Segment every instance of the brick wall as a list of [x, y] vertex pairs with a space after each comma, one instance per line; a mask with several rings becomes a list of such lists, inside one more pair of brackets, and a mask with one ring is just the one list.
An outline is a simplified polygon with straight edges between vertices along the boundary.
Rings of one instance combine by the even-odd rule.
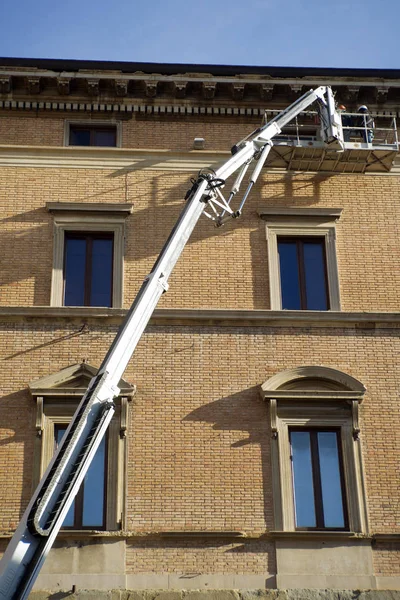
[[[138, 385], [128, 432], [128, 453], [126, 526], [129, 537], [126, 556], [128, 574], [159, 570], [174, 573], [198, 569], [203, 573], [229, 572], [263, 574], [276, 572], [274, 543], [256, 538], [273, 528], [269, 414], [259, 395], [260, 384], [279, 371], [302, 365], [325, 365], [358, 378], [368, 389], [361, 407], [361, 438], [371, 533], [398, 533], [399, 442], [393, 432], [398, 428], [399, 330], [346, 327], [228, 327], [149, 326], [124, 377]], [[337, 226], [337, 253], [342, 311], [399, 311], [400, 257], [398, 238], [400, 179], [394, 176], [373, 176], [271, 173], [264, 173], [239, 221], [217, 230], [205, 218], [199, 223], [170, 280], [170, 291], [160, 301], [160, 307], [193, 308], [270, 309], [268, 255], [264, 221], [257, 215], [260, 207], [344, 208]], [[7, 166], [0, 171], [1, 234], [0, 239], [1, 307], [50, 305], [53, 232], [52, 216], [45, 210], [45, 202], [134, 203], [134, 213], [127, 219], [124, 307], [129, 306], [179, 214], [191, 174], [185, 171], [90, 169], [60, 166], [46, 167]], [[69, 338], [81, 328], [82, 322], [59, 319], [4, 320], [0, 329], [0, 346], [2, 366], [0, 414], [0, 490], [0, 535], [13, 531], [30, 497], [32, 485], [34, 430], [34, 404], [27, 390], [29, 382], [84, 360], [97, 367], [116, 333], [115, 320], [89, 321], [90, 333]], [[134, 115], [123, 122], [123, 147], [190, 150], [194, 136], [205, 137], [207, 150], [226, 150], [258, 124], [254, 119]], [[3, 112], [0, 116], [0, 144], [62, 146], [65, 116], [24, 115]], [[161, 536], [172, 531], [187, 532], [196, 530], [245, 533], [251, 537], [244, 541], [189, 540], [177, 541]], [[395, 543], [375, 548], [375, 569], [377, 575], [399, 574]]]
[[167, 149], [179, 151], [192, 150], [194, 137], [203, 137], [205, 141], [205, 149], [226, 151], [260, 125], [260, 118], [256, 117], [221, 116], [217, 115], [148, 115], [140, 113], [134, 113], [129, 116], [121, 116], [116, 113], [106, 114], [59, 112], [55, 115], [44, 111], [26, 112], [21, 115], [10, 111], [0, 110], [0, 144], [51, 146], [64, 146], [64, 120], [75, 122], [86, 121], [101, 122], [120, 121], [122, 128], [122, 147], [137, 149]]
[[[294, 328], [213, 328], [167, 327], [151, 326], [140, 343], [134, 359], [127, 369], [125, 379], [137, 383], [138, 389], [131, 412], [132, 420], [128, 434], [129, 460], [127, 519], [128, 529], [139, 532], [149, 531], [194, 530], [243, 531], [256, 534], [273, 527], [269, 424], [267, 407], [259, 397], [259, 386], [272, 375], [284, 369], [305, 364], [322, 364], [341, 370], [359, 379], [369, 389], [361, 409], [362, 446], [364, 457], [371, 532], [392, 533], [398, 526], [400, 515], [397, 499], [398, 485], [398, 441], [393, 434], [393, 424], [397, 417], [398, 368], [398, 333], [390, 330], [315, 329], [310, 346], [310, 329]], [[2, 386], [1, 421], [4, 425], [0, 450], [2, 464], [8, 464], [15, 477], [10, 487], [8, 471], [3, 472], [2, 516], [5, 529], [12, 527], [19, 515], [20, 507], [14, 496], [24, 490], [23, 504], [30, 492], [30, 458], [34, 435], [33, 420], [33, 403], [26, 391], [29, 382], [86, 358], [93, 366], [100, 363], [115, 332], [115, 325], [90, 325], [91, 332], [71, 339], [68, 335], [79, 330], [77, 324], [59, 327], [47, 325], [16, 323], [2, 326]]]
[[[170, 280], [170, 291], [162, 298], [160, 307], [270, 309], [267, 246], [264, 223], [256, 212], [262, 207], [343, 207], [343, 214], [337, 226], [337, 251], [342, 307], [344, 311], [399, 311], [400, 257], [398, 237], [400, 181], [397, 177], [373, 176], [334, 176], [303, 174], [271, 174], [264, 175], [249, 201], [242, 219], [216, 230], [208, 219], [201, 219]], [[128, 173], [99, 169], [4, 167], [0, 174], [0, 199], [2, 210], [0, 249], [2, 276], [1, 305], [47, 305], [50, 301], [53, 229], [51, 215], [45, 211], [45, 202], [130, 202], [134, 204], [134, 214], [128, 218], [125, 263], [125, 284], [124, 305], [129, 306], [144, 277], [148, 273], [183, 206], [182, 198], [189, 185], [188, 173], [143, 170]]]

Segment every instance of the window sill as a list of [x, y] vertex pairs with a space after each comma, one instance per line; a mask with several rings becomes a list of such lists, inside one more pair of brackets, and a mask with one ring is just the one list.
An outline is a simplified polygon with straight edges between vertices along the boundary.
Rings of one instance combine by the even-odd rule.
[[271, 531], [270, 536], [274, 539], [291, 539], [295, 540], [299, 539], [318, 540], [360, 540], [373, 539], [370, 535], [352, 532], [350, 531], [324, 531]]

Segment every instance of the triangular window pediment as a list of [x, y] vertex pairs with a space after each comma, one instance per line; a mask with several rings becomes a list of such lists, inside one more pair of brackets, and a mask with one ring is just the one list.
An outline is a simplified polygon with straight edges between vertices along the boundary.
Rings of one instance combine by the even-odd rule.
[[[97, 373], [98, 369], [87, 363], [78, 363], [69, 366], [55, 373], [46, 376], [30, 383], [29, 388], [33, 397], [42, 396], [81, 396], [86, 390], [90, 381]], [[135, 392], [135, 386], [122, 379], [120, 379], [118, 386], [121, 390], [121, 395], [129, 397], [133, 396]]]

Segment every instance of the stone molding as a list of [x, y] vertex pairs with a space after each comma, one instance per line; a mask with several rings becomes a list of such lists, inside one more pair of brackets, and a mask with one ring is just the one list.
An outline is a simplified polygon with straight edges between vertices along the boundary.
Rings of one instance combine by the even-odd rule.
[[[191, 173], [207, 166], [216, 167], [230, 157], [230, 151], [191, 150], [182, 152], [178, 151], [154, 149], [142, 149], [90, 147], [4, 145], [0, 145], [0, 166], [55, 168], [113, 169], [123, 168], [129, 171], [134, 170], [178, 171]], [[400, 159], [395, 159], [393, 167], [390, 172], [358, 173], [358, 176], [376, 177], [381, 176], [400, 176]], [[269, 212], [267, 208], [259, 208], [260, 218], [266, 220], [274, 214], [291, 214], [281, 209], [277, 211]], [[281, 174], [286, 177], [287, 172], [286, 168], [265, 168], [265, 173]], [[335, 176], [349, 176], [345, 173], [337, 172]], [[303, 210], [305, 217], [311, 209], [307, 209]], [[337, 219], [339, 215], [331, 213], [332, 218]], [[313, 218], [318, 215], [309, 213]], [[318, 173], [309, 170], [309, 174]], [[321, 209], [326, 216], [330, 216]]]
[[[262, 398], [269, 401], [269, 410], [271, 433], [272, 483], [275, 526], [278, 532], [295, 532], [296, 526], [295, 519], [294, 487], [292, 474], [291, 451], [289, 432], [291, 427], [335, 427], [340, 429], [346, 498], [350, 532], [364, 534], [368, 533], [368, 519], [365, 498], [365, 486], [359, 439], [358, 405], [367, 390], [362, 383], [346, 373], [327, 367], [313, 365], [299, 367], [280, 371], [262, 384], [260, 390]], [[284, 391], [283, 397], [278, 393]]]
[[68, 232], [76, 232], [99, 231], [113, 234], [113, 270], [112, 303], [113, 307], [122, 307], [123, 298], [124, 266], [125, 240], [125, 220], [132, 211], [132, 204], [125, 204], [125, 211], [120, 204], [116, 205], [116, 210], [113, 210], [113, 205], [109, 203], [102, 205], [98, 203], [88, 204], [76, 203], [57, 203], [51, 202], [46, 205], [47, 210], [52, 213], [54, 222], [53, 227], [53, 262], [51, 292], [51, 306], [63, 306], [65, 237]]
[[[252, 541], [272, 541], [278, 539], [285, 539], [294, 541], [302, 539], [307, 540], [328, 540], [332, 541], [349, 540], [355, 543], [369, 540], [373, 543], [400, 542], [400, 533], [386, 534], [357, 533], [350, 531], [285, 531], [271, 530], [260, 533], [253, 533], [249, 531], [232, 532], [216, 531], [201, 531], [141, 532], [123, 529], [116, 531], [88, 530], [90, 529], [72, 531], [60, 530], [58, 537], [64, 539], [82, 539], [99, 538], [124, 539], [128, 541], [141, 540], [155, 540], [173, 538], [185, 540], [206, 538], [211, 539], [237, 540], [241, 542]], [[11, 539], [12, 533], [0, 533], [0, 539]]]
[[[68, 101], [56, 99], [46, 100], [27, 100], [23, 98], [16, 100], [8, 98], [0, 100], [0, 110], [50, 111], [63, 112], [97, 112], [130, 114], [132, 113], [188, 115], [206, 115], [264, 117], [265, 106], [253, 105], [249, 104], [240, 106], [233, 103], [229, 104], [225, 98], [218, 106], [206, 106], [199, 104], [195, 100], [189, 104], [189, 100], [184, 103], [174, 102], [173, 104], [159, 103], [146, 104], [146, 100], [135, 99], [135, 103], [131, 103], [128, 99], [124, 102], [120, 100], [124, 93], [122, 85], [119, 81], [115, 99], [105, 101], [102, 99], [94, 102], [78, 99]], [[386, 110], [382, 108], [382, 100], [372, 111], [373, 116], [400, 117], [400, 110], [392, 106]], [[186, 91], [186, 86], [176, 86], [177, 101], [185, 97]], [[9, 89], [7, 80], [0, 77], [2, 84], [2, 89]], [[61, 87], [61, 83], [57, 83], [58, 90], [67, 89], [67, 85], [63, 82]], [[263, 85], [263, 100], [268, 91]], [[59, 90], [58, 96], [65, 95]], [[294, 98], [289, 98], [287, 104], [291, 102]], [[207, 95], [211, 94], [209, 85]], [[376, 95], [381, 99], [383, 95]], [[202, 97], [207, 101], [207, 96]]]
[[[152, 73], [140, 71], [128, 73], [113, 69], [108, 70], [105, 63], [105, 69], [90, 69], [60, 72], [44, 68], [26, 67], [0, 67], [0, 77], [9, 77], [10, 87], [7, 93], [14, 87], [22, 98], [31, 95], [50, 96], [54, 90], [53, 80], [67, 79], [71, 84], [62, 86], [62, 95], [68, 98], [76, 98], [79, 103], [86, 97], [106, 98], [112, 101], [116, 98], [121, 97], [180, 98], [187, 96], [190, 89], [194, 102], [197, 95], [213, 102], [218, 101], [220, 93], [236, 102], [247, 102], [253, 104], [261, 100], [273, 101], [274, 92], [279, 100], [283, 91], [292, 99], [297, 98], [305, 89], [326, 85], [333, 86], [339, 98], [356, 103], [366, 94], [370, 94], [371, 98], [381, 104], [389, 101], [390, 91], [400, 87], [400, 79], [394, 78], [385, 80], [384, 75], [373, 77], [329, 75], [295, 76], [291, 75], [276, 77], [270, 74], [244, 73], [217, 75], [205, 71], [194, 73]], [[202, 65], [203, 70], [208, 66]]]
[[[317, 379], [330, 381], [344, 388], [344, 390], [352, 393], [352, 397], [354, 397], [353, 392], [364, 394], [366, 389], [362, 383], [353, 377], [341, 371], [328, 367], [312, 365], [310, 366], [302, 366], [278, 372], [263, 384], [261, 389], [265, 399], [269, 398], [271, 393], [275, 396], [279, 388], [292, 381], [298, 381], [302, 379]], [[334, 391], [329, 390], [325, 393], [330, 396], [336, 395]], [[305, 392], [309, 398], [310, 394], [310, 390], [305, 391], [301, 391], [302, 396]], [[289, 390], [289, 397], [291, 397], [296, 390]]]
[[224, 161], [230, 156], [230, 152], [215, 152], [196, 150], [185, 152], [177, 152], [166, 150], [137, 150], [131, 149], [91, 147], [86, 148], [69, 146], [61, 147], [17, 146], [0, 146], [0, 166], [60, 168], [109, 169], [144, 170], [193, 172], [208, 166], [215, 166]]
[[[80, 126], [78, 127], [86, 126], [94, 128], [98, 127], [111, 126], [115, 127], [116, 135], [116, 146], [114, 147], [120, 148], [122, 145], [122, 122], [113, 118], [108, 118], [107, 120], [101, 121], [101, 123], [88, 119], [78, 119], [80, 120], [66, 119], [64, 121], [64, 146], [74, 146], [70, 142], [70, 134], [71, 126]], [[81, 149], [83, 147], [77, 146]]]
[[306, 209], [305, 213], [302, 209], [277, 209], [267, 215], [264, 210], [263, 218], [266, 222], [266, 237], [268, 245], [268, 260], [270, 279], [270, 298], [272, 310], [279, 310], [282, 306], [280, 269], [278, 247], [278, 237], [307, 237], [324, 239], [327, 283], [330, 310], [341, 311], [339, 276], [336, 249], [336, 235], [335, 226], [341, 214], [341, 209], [327, 209], [323, 211], [316, 209]]
[[[206, 327], [214, 326], [225, 327], [287, 327], [352, 328], [359, 330], [388, 329], [400, 329], [400, 313], [388, 312], [348, 312], [316, 311], [289, 311], [217, 309], [176, 309], [155, 309], [149, 325], [201, 326]], [[0, 320], [7, 321], [20, 321], [31, 322], [47, 320], [63, 322], [70, 321], [102, 321], [120, 323], [127, 314], [128, 309], [116, 308], [91, 307], [9, 306], [2, 306], [0, 310]]]
[[343, 208], [310, 208], [306, 207], [301, 209], [297, 208], [275, 207], [264, 207], [258, 209], [258, 213], [261, 218], [265, 220], [282, 217], [288, 217], [292, 216], [296, 218], [296, 220], [300, 218], [310, 218], [321, 219], [325, 218], [329, 220], [338, 220], [343, 212]]
[[[204, 578], [208, 587], [204, 589], [199, 583], [199, 576], [194, 579], [196, 588], [201, 587], [201, 592], [197, 589], [176, 589], [176, 584], [179, 580], [180, 575], [144, 573], [137, 575], [128, 575], [126, 581], [130, 588], [118, 589], [111, 590], [110, 586], [106, 589], [85, 590], [79, 593], [79, 598], [90, 600], [131, 600], [261, 600], [297, 600], [301, 598], [305, 600], [331, 600], [335, 598], [342, 600], [352, 600], [356, 597], [360, 600], [400, 600], [400, 591], [395, 591], [400, 588], [400, 577], [376, 577], [376, 589], [360, 591], [359, 587], [339, 590], [323, 589], [296, 588], [287, 590], [265, 589], [266, 575], [214, 575], [202, 576], [201, 581], [204, 587]], [[34, 590], [30, 596], [31, 600], [50, 600], [54, 596], [52, 592]], [[221, 588], [221, 583], [226, 585], [226, 579], [231, 584], [229, 589]], [[70, 593], [70, 582], [66, 581], [66, 593]], [[149, 587], [145, 587], [145, 582], [149, 582]], [[121, 577], [123, 586], [126, 580]], [[50, 582], [47, 575], [46, 582]], [[74, 595], [70, 599], [78, 597]]]
[[[98, 369], [87, 363], [77, 363], [29, 383], [29, 390], [36, 405], [35, 425], [37, 434], [34, 442], [33, 482], [35, 487], [43, 475], [54, 453], [55, 429], [57, 425], [65, 425], [69, 423], [93, 376], [97, 374]], [[119, 530], [123, 525], [121, 519], [125, 516], [124, 505], [124, 483], [126, 463], [126, 451], [125, 435], [129, 416], [128, 405], [136, 391], [136, 387], [121, 378], [120, 383], [120, 393], [114, 400], [116, 409], [115, 414], [109, 426], [107, 458], [107, 502], [105, 528], [109, 531]]]

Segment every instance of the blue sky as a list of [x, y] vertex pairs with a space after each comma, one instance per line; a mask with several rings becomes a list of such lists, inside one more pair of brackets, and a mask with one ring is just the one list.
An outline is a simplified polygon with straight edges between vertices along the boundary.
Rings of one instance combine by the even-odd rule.
[[400, 0], [337, 0], [330, 2], [323, 0], [208, 0], [110, 0], [1, 0], [0, 5], [0, 56], [105, 60], [149, 62], [163, 62], [246, 65], [387, 68], [400, 68], [398, 33], [400, 18]]

